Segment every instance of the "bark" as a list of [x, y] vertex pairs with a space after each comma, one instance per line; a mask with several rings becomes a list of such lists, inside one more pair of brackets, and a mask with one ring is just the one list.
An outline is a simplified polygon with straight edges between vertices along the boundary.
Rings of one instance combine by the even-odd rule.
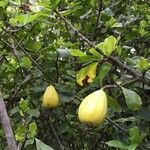
[[2, 97], [0, 97], [0, 122], [4, 130], [8, 146], [9, 150], [17, 150], [17, 148], [13, 133], [10, 122], [6, 109], [5, 104]]

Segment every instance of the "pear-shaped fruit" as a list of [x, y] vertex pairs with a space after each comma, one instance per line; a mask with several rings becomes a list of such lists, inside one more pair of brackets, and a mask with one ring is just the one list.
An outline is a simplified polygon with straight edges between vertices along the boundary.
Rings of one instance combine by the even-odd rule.
[[43, 107], [48, 108], [54, 108], [58, 106], [59, 104], [59, 97], [57, 92], [55, 88], [53, 88], [55, 87], [51, 85], [47, 87], [43, 96], [42, 105]]
[[107, 98], [106, 93], [102, 90], [104, 89], [99, 89], [101, 90], [98, 90], [90, 94], [86, 97], [84, 98], [79, 107], [78, 114], [79, 119], [81, 122], [93, 124], [98, 124], [102, 123], [105, 118], [107, 111]]

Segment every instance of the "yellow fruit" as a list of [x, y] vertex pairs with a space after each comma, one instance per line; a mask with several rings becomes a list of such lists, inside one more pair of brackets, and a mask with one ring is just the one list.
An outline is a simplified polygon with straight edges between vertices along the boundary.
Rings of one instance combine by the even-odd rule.
[[105, 93], [101, 88], [100, 90], [98, 90], [90, 94], [86, 97], [84, 98], [79, 107], [78, 114], [79, 119], [81, 122], [94, 124], [98, 124], [102, 123], [105, 118], [107, 111], [107, 97]]
[[59, 97], [57, 92], [55, 88], [51, 85], [47, 87], [43, 96], [43, 101], [42, 99], [43, 103], [42, 101], [42, 106], [46, 108], [54, 108], [58, 106], [59, 104]]

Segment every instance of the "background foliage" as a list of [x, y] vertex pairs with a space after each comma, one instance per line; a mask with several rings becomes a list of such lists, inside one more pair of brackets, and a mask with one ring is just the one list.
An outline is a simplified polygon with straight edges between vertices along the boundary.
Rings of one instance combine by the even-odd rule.
[[[75, 150], [82, 149], [95, 150], [102, 149], [143, 150], [150, 149], [150, 60], [150, 4], [149, 0], [86, 0], [38, 0], [0, 0], [0, 53], [1, 71], [0, 75], [1, 81], [1, 88], [16, 140], [23, 149], [36, 149], [40, 150], [59, 149], [66, 149]], [[106, 86], [106, 92], [108, 96], [108, 105], [109, 103], [107, 118], [103, 124], [95, 127], [88, 125], [82, 124], [78, 121], [77, 114], [78, 107], [82, 99], [87, 95], [95, 90], [99, 89], [106, 85], [113, 85], [111, 86]], [[41, 99], [44, 91], [49, 84], [53, 84], [56, 88], [59, 94], [61, 100], [61, 104], [58, 108], [51, 110], [44, 110], [41, 106]], [[7, 147], [3, 129], [0, 129], [0, 149], [3, 150]], [[129, 67], [124, 67], [111, 61], [110, 57], [118, 61], [122, 64]], [[90, 46], [84, 38], [89, 39], [96, 47]], [[67, 23], [71, 23], [77, 30], [73, 30]], [[64, 20], [60, 17], [56, 10], [66, 19]], [[84, 35], [84, 37], [79, 36], [78, 31]], [[133, 69], [137, 76], [133, 76]]]

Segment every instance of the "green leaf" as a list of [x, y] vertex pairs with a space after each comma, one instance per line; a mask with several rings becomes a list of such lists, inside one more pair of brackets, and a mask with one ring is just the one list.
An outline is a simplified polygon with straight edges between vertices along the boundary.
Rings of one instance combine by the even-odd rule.
[[27, 131], [27, 129], [24, 125], [20, 125], [17, 129], [16, 132], [15, 137], [17, 141], [23, 142], [25, 139]]
[[29, 131], [31, 134], [33, 138], [36, 134], [37, 130], [37, 126], [35, 122], [31, 122], [33, 123], [30, 123], [29, 127]]
[[29, 117], [34, 117], [38, 118], [40, 115], [40, 111], [37, 109], [31, 109], [26, 112], [31, 116]]
[[120, 141], [116, 140], [112, 140], [104, 143], [106, 144], [110, 147], [120, 148], [121, 149], [126, 150], [127, 148], [127, 146], [123, 143]]
[[122, 150], [135, 150], [137, 146], [137, 144], [134, 144], [128, 145], [120, 141], [116, 140], [110, 140], [112, 141], [105, 142], [109, 147], [113, 147], [118, 148]]
[[7, 2], [7, 0], [0, 0], [0, 7], [5, 7], [5, 6]]
[[79, 57], [78, 63], [82, 63], [92, 61], [98, 61], [100, 59], [92, 55], [85, 55], [87, 56], [83, 56]]
[[19, 112], [20, 110], [18, 106], [16, 108], [15, 106], [12, 110], [11, 108], [10, 115], [11, 116]]
[[113, 17], [111, 17], [109, 21], [106, 22], [106, 26], [110, 27], [114, 26], [117, 22], [117, 20]]
[[67, 92], [68, 91], [64, 92], [59, 92], [60, 98], [61, 96], [61, 101], [64, 102], [69, 102], [73, 100], [71, 99], [73, 99], [75, 94], [74, 93], [73, 91]]
[[78, 57], [85, 56], [87, 55], [80, 50], [78, 49], [72, 49], [70, 52], [71, 55], [74, 56]]
[[146, 134], [141, 134], [137, 126], [133, 126], [135, 127], [130, 128], [129, 132], [130, 136], [130, 143], [133, 144], [135, 143], [140, 144], [143, 139], [144, 139], [145, 135]]
[[30, 123], [29, 127], [29, 131], [32, 132], [36, 132], [37, 130], [37, 126], [35, 122], [31, 122], [33, 123]]
[[110, 63], [103, 63], [100, 67], [99, 74], [98, 75], [99, 81], [101, 86], [103, 86], [103, 83], [102, 83], [104, 79], [110, 70], [112, 66]]
[[131, 90], [121, 87], [125, 97], [125, 101], [129, 109], [133, 110], [134, 111], [139, 110], [142, 106], [142, 101], [139, 95], [135, 92]]
[[139, 70], [144, 71], [148, 70], [150, 67], [150, 61], [147, 59], [142, 57], [138, 62], [137, 67]]
[[32, 66], [32, 62], [31, 61], [28, 57], [25, 56], [21, 58], [21, 66], [28, 68], [30, 68]]
[[138, 145], [136, 144], [132, 144], [128, 146], [127, 149], [128, 150], [136, 150], [136, 149]]
[[97, 1], [95, 0], [91, 0], [90, 3], [93, 7], [95, 6]]
[[122, 109], [117, 100], [114, 99], [110, 96], [108, 96], [108, 103], [109, 107], [110, 107], [116, 112], [122, 112]]
[[31, 39], [27, 44], [27, 48], [31, 51], [38, 52], [36, 51], [40, 50], [42, 46], [40, 42], [35, 41], [31, 41]]
[[91, 63], [93, 64], [88, 65], [80, 70], [77, 74], [76, 77], [77, 83], [81, 85], [82, 87], [85, 81], [85, 83], [92, 83], [96, 75], [97, 63], [98, 65], [97, 61], [96, 63]]
[[26, 110], [27, 112], [29, 108], [29, 104], [28, 100], [24, 100], [22, 97], [19, 103], [19, 106], [22, 110], [26, 112]]
[[110, 56], [115, 49], [117, 45], [117, 41], [115, 37], [111, 36], [110, 36], [103, 41], [105, 42], [102, 42], [99, 44], [95, 46], [98, 47], [106, 56]]
[[24, 26], [29, 23], [33, 22], [34, 20], [34, 19], [38, 18], [38, 14], [32, 14], [34, 15], [28, 14], [21, 14], [23, 15], [18, 15], [13, 18], [10, 18], [9, 22], [11, 22], [9, 23], [13, 25], [16, 26], [14, 25]]
[[37, 139], [36, 140], [36, 146], [37, 150], [55, 150], [49, 146], [45, 144], [41, 141]]
[[34, 139], [27, 139], [25, 142], [24, 148], [25, 147], [27, 147], [29, 145], [33, 145], [34, 143]]
[[53, 8], [57, 7], [58, 3], [59, 5], [60, 0], [50, 0], [52, 7], [55, 7]]
[[94, 56], [100, 59], [102, 58], [102, 55], [93, 48], [89, 49], [90, 53], [94, 55], [92, 56]]

